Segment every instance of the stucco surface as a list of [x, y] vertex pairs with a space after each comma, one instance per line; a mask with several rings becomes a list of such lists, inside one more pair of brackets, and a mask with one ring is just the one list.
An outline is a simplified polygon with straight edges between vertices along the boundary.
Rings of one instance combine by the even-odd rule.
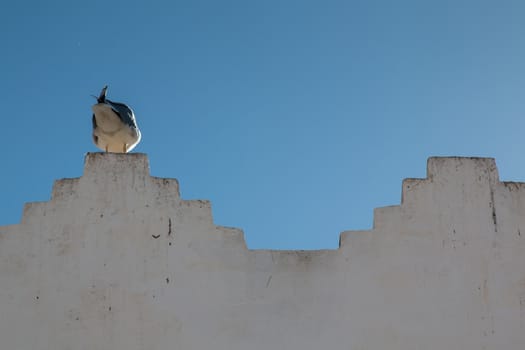
[[342, 232], [338, 250], [302, 251], [247, 250], [241, 230], [214, 225], [209, 201], [180, 199], [177, 180], [151, 177], [145, 154], [110, 154], [87, 154], [83, 177], [55, 181], [50, 202], [27, 203], [21, 224], [0, 227], [0, 350], [29, 349], [55, 350], [226, 349], [524, 349], [525, 340], [525, 184], [500, 182], [493, 158], [429, 158], [426, 179], [404, 179], [401, 205], [375, 209], [373, 230]]

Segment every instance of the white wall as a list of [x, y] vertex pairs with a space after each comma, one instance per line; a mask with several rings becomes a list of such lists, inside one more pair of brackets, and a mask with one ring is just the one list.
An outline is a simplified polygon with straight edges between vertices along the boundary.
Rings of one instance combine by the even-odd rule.
[[408, 179], [403, 182], [402, 205], [375, 209], [374, 230], [343, 232], [339, 250], [305, 251], [251, 251], [246, 248], [241, 230], [213, 225], [209, 201], [180, 200], [177, 180], [149, 177], [147, 157], [141, 154], [92, 154], [87, 155], [84, 176], [55, 182], [51, 201], [26, 204], [21, 224], [0, 227], [0, 350], [37, 350], [230, 349], [525, 349], [525, 184], [499, 182], [494, 160], [481, 158], [429, 158], [427, 179]]

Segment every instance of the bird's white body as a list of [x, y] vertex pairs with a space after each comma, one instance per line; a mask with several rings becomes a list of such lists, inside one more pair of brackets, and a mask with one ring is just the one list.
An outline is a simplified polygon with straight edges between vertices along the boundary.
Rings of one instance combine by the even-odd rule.
[[102, 150], [107, 152], [122, 153], [126, 153], [132, 150], [139, 142], [141, 138], [141, 134], [138, 128], [133, 128], [124, 123], [113, 110], [110, 105], [103, 103], [100, 103], [93, 105], [92, 109], [96, 120], [97, 128], [93, 130], [93, 136], [96, 146]]

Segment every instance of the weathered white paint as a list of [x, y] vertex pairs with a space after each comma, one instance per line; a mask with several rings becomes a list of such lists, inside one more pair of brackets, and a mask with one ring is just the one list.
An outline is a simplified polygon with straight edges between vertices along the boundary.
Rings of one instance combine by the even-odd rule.
[[27, 203], [21, 224], [0, 227], [0, 350], [37, 349], [41, 350], [228, 349], [523, 349], [525, 345], [525, 184], [499, 182], [494, 160], [481, 158], [429, 158], [427, 179], [408, 179], [403, 182], [402, 205], [376, 209], [373, 230], [342, 233], [340, 249], [329, 251], [253, 251], [246, 248], [241, 230], [213, 225], [209, 201], [180, 199], [177, 180], [150, 177], [145, 154], [102, 154], [88, 154], [83, 177], [56, 181], [50, 202]]

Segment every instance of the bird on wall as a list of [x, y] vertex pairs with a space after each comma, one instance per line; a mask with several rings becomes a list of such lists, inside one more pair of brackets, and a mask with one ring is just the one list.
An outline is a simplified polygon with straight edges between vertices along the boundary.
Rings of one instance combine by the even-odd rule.
[[92, 120], [93, 126], [93, 140], [96, 146], [105, 152], [124, 153], [130, 152], [141, 140], [141, 133], [137, 125], [134, 113], [130, 107], [122, 103], [114, 102], [106, 98], [107, 90], [107, 84], [102, 90], [98, 98], [94, 96], [97, 100], [97, 104], [92, 106], [93, 114]]

